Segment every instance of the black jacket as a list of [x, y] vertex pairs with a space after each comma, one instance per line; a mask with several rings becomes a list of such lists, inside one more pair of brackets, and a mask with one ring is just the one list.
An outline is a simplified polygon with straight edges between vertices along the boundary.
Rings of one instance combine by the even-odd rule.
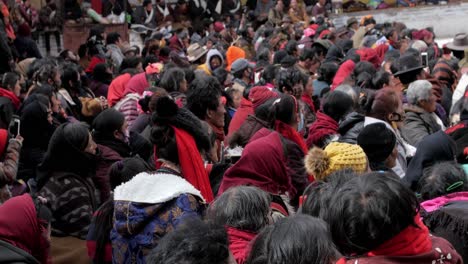
[[37, 260], [32, 256], [26, 252], [6, 242], [0, 240], [0, 263], [11, 264], [39, 264], [39, 261]]
[[340, 137], [339, 142], [341, 142], [353, 144], [357, 144], [357, 138], [360, 132], [363, 130], [364, 126], [364, 122], [365, 116], [361, 114], [356, 112], [352, 112], [347, 116], [345, 120], [340, 123], [338, 131], [341, 136]]

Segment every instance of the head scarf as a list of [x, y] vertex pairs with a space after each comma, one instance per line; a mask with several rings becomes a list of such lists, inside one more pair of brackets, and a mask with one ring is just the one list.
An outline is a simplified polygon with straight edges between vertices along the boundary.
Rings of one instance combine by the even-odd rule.
[[290, 197], [296, 196], [296, 189], [292, 186], [291, 178], [287, 172], [286, 159], [280, 134], [276, 132], [272, 132], [264, 128], [257, 132], [245, 148], [239, 161], [232, 166], [225, 174], [218, 193], [222, 193], [231, 187], [243, 185], [248, 185], [257, 187], [269, 193], [276, 195], [288, 193]]
[[25, 194], [10, 199], [0, 206], [0, 240], [4, 241], [16, 247], [21, 249], [35, 257], [40, 263], [50, 263], [49, 256], [49, 244], [44, 235], [50, 220], [50, 212], [42, 214], [42, 209], [47, 210], [46, 208], [42, 208], [38, 214], [32, 198], [29, 194]]

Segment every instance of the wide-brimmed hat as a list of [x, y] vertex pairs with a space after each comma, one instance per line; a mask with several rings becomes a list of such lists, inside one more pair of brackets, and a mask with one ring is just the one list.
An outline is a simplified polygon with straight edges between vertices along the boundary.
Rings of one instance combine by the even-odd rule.
[[199, 59], [209, 51], [206, 48], [206, 47], [199, 45], [201, 44], [195, 43], [189, 46], [187, 50], [187, 57], [190, 62], [193, 62]]
[[418, 58], [412, 55], [405, 55], [399, 58], [399, 70], [393, 75], [396, 76], [415, 71], [422, 70], [424, 67], [421, 62]]
[[446, 45], [448, 49], [459, 51], [464, 51], [467, 47], [468, 49], [468, 35], [464, 33], [458, 33], [460, 34], [456, 34], [452, 42], [451, 42]]

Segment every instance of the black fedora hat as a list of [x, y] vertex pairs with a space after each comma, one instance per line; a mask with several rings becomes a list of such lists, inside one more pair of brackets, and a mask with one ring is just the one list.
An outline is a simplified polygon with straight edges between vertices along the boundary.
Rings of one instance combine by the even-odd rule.
[[394, 74], [394, 76], [402, 75], [403, 74], [422, 70], [424, 67], [421, 62], [417, 57], [408, 54], [403, 56], [399, 58], [398, 64], [399, 64], [398, 70], [399, 71]]

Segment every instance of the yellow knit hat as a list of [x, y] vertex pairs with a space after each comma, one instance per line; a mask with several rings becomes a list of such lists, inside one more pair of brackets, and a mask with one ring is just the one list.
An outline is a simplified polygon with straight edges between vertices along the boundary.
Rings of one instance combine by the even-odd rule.
[[305, 166], [308, 173], [314, 176], [316, 180], [323, 180], [332, 173], [346, 168], [350, 168], [357, 173], [362, 173], [366, 171], [368, 167], [368, 163], [366, 155], [360, 146], [346, 143], [332, 142], [324, 150], [315, 147], [310, 150], [305, 159]]

